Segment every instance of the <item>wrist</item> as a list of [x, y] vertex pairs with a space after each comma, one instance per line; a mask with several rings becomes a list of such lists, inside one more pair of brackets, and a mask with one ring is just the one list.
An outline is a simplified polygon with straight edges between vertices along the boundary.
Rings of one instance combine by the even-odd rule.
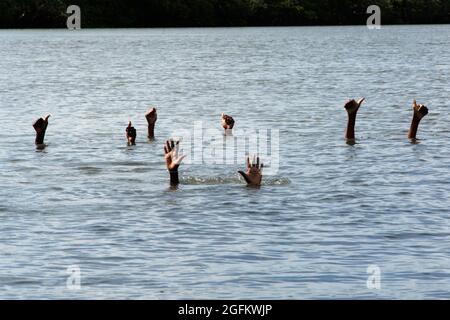
[[414, 114], [411, 125], [408, 135], [408, 138], [411, 139], [416, 139], [416, 137], [418, 129], [420, 122], [421, 119], [415, 114]]
[[155, 123], [151, 124], [148, 124], [148, 137], [150, 138], [154, 138], [154, 135]]
[[45, 132], [40, 132], [42, 133], [36, 133], [36, 137], [35, 142], [37, 145], [44, 144]]
[[179, 184], [179, 180], [178, 169], [172, 169], [174, 170], [169, 170], [170, 177], [170, 181], [171, 185], [177, 185]]
[[416, 114], [414, 114], [412, 121], [414, 123], [419, 123], [421, 120], [421, 118]]
[[348, 113], [348, 116], [349, 120], [355, 121], [357, 116], [357, 112], [353, 112], [355, 113]]
[[225, 135], [231, 135], [229, 136], [233, 135], [233, 129], [225, 129]]

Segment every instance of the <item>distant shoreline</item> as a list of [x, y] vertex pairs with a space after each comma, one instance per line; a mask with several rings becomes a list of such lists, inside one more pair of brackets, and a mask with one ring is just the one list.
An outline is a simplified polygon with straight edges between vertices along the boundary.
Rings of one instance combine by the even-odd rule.
[[68, 19], [75, 13], [74, 9], [76, 6], [81, 22], [81, 28], [212, 28], [235, 27], [279, 27], [302, 26], [340, 26], [365, 24], [370, 16], [375, 13], [380, 17], [382, 25], [429, 24], [450, 24], [450, 0], [375, 0], [371, 1], [365, 0], [342, 1], [328, 0], [185, 0], [143, 0], [139, 1], [121, 0], [113, 0], [94, 3], [88, 0], [54, 0], [50, 1], [32, 0], [20, 1], [6, 0], [0, 2], [0, 29], [64, 28]]
[[[366, 27], [366, 25], [360, 24], [348, 24], [346, 25], [290, 25], [286, 26], [282, 25], [272, 25], [250, 26], [212, 26], [200, 27], [196, 26], [176, 27], [84, 27], [80, 30], [129, 30], [136, 29], [140, 30], [151, 29], [241, 29], [264, 28], [321, 28], [344, 27]], [[0, 31], [7, 30], [67, 30], [67, 27], [31, 27], [19, 28], [21, 27], [1, 28], [0, 26]], [[450, 23], [417, 23], [415, 24], [385, 24], [381, 26], [383, 27], [419, 26], [450, 26]]]

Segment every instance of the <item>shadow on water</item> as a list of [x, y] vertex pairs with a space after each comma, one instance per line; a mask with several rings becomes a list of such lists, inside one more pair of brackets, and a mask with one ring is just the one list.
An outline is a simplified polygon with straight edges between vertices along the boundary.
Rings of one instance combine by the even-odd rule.
[[45, 144], [40, 144], [36, 145], [36, 152], [45, 152], [45, 151], [47, 147], [47, 145]]
[[410, 139], [410, 144], [413, 145], [420, 145], [422, 143], [422, 139]]

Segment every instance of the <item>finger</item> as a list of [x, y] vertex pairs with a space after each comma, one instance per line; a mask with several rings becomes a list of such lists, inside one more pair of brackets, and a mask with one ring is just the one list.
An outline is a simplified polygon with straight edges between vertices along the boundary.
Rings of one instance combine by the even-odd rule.
[[252, 167], [256, 167], [256, 155], [254, 155], [253, 158], [252, 165], [253, 163]]
[[170, 142], [168, 139], [166, 142], [166, 147], [168, 152], [167, 153], [171, 152], [172, 150], [170, 143]]
[[175, 158], [177, 158], [179, 154], [179, 145], [178, 141], [175, 145], [175, 147], [173, 149]]
[[416, 108], [417, 106], [417, 102], [415, 98], [413, 101], [413, 107]]
[[258, 156], [256, 162], [256, 166], [259, 170], [260, 166], [260, 159]]
[[174, 140], [170, 140], [171, 151], [172, 150], [175, 148], [175, 144]]
[[51, 116], [51, 114], [47, 114], [44, 119], [45, 122], [46, 120], [46, 123]]
[[169, 152], [166, 146], [165, 145], [164, 149], [166, 156]]
[[250, 168], [251, 167], [250, 158], [248, 155], [246, 158], [246, 162], [247, 168]]
[[176, 160], [176, 164], [179, 165], [181, 164], [184, 159], [185, 159], [187, 155], [184, 155], [180, 157]]
[[173, 147], [175, 157], [178, 157], [179, 155], [180, 148], [179, 145], [179, 141], [173, 141], [174, 145], [175, 143], [174, 149]]
[[242, 171], [238, 171], [239, 174], [243, 177], [247, 184], [250, 184], [250, 180], [246, 173], [245, 173]]
[[365, 100], [365, 98], [361, 98], [358, 102], [358, 106], [362, 106], [361, 105]]

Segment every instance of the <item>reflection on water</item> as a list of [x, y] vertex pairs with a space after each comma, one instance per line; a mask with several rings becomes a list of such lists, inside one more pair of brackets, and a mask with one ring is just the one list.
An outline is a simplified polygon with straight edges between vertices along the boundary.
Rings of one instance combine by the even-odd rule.
[[36, 150], [39, 152], [44, 151], [46, 149], [47, 145], [45, 144], [37, 144], [36, 146]]
[[[449, 106], [450, 30], [448, 26], [385, 27], [373, 32], [364, 27], [128, 30], [81, 30], [0, 31], [0, 114], [4, 128], [14, 128], [14, 135], [4, 130], [0, 134], [0, 280], [3, 298], [230, 298], [447, 298], [449, 290], [450, 250], [449, 196], [450, 190]], [[179, 129], [190, 129], [197, 120], [221, 130], [219, 118], [223, 111], [236, 119], [236, 129], [277, 129], [280, 133], [280, 170], [276, 176], [266, 176], [260, 189], [247, 188], [236, 172], [245, 168], [245, 159], [232, 165], [183, 165], [180, 169], [181, 186], [171, 191], [163, 154], [163, 142]], [[367, 102], [359, 111], [356, 129], [357, 143], [350, 148], [343, 137], [348, 115], [342, 107], [347, 98], [367, 97]], [[412, 115], [411, 102], [414, 97], [431, 107], [419, 130], [420, 144], [412, 144], [406, 138]], [[47, 113], [52, 113], [44, 150], [35, 153], [33, 120]], [[73, 265], [81, 266], [82, 291], [74, 292], [66, 290], [66, 269]], [[159, 107], [155, 141], [148, 142], [145, 113], [151, 105]], [[378, 265], [382, 274], [382, 291], [367, 290], [367, 266]], [[136, 146], [127, 147], [123, 127], [130, 119], [138, 132]]]

